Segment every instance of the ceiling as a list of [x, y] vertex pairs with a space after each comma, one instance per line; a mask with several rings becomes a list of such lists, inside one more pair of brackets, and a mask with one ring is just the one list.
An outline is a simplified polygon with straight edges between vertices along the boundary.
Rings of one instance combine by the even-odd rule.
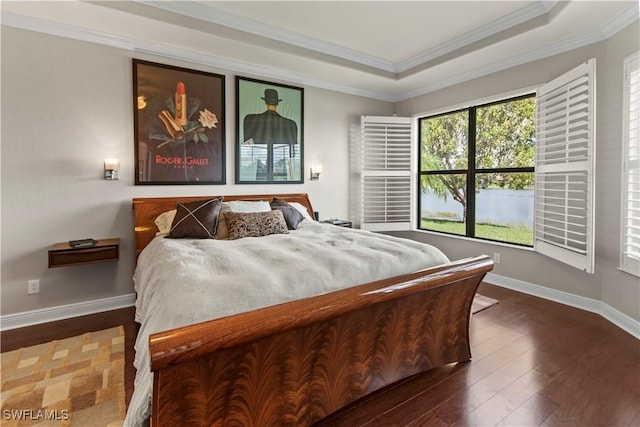
[[639, 18], [638, 1], [292, 1], [140, 1], [35, 2], [2, 2], [3, 24], [68, 36], [75, 32], [78, 37], [134, 50], [227, 69], [231, 71], [287, 81], [296, 84], [316, 86], [391, 101], [398, 101], [534, 60], [558, 54], [606, 39]]

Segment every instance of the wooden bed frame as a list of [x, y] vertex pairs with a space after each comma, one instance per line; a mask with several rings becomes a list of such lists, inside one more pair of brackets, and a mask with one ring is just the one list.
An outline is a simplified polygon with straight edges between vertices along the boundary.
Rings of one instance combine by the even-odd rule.
[[[151, 426], [208, 426], [217, 425], [258, 426], [308, 426], [364, 396], [411, 375], [450, 363], [468, 361], [471, 357], [469, 342], [469, 322], [473, 298], [480, 282], [493, 265], [489, 257], [481, 256], [342, 290], [155, 334], [150, 337], [151, 368], [154, 374]], [[153, 221], [160, 213], [175, 208], [176, 201], [199, 200], [212, 197], [133, 198], [137, 256], [152, 239], [157, 231]], [[313, 216], [313, 209], [306, 194], [224, 196], [224, 200], [271, 200], [274, 196], [302, 203]]]

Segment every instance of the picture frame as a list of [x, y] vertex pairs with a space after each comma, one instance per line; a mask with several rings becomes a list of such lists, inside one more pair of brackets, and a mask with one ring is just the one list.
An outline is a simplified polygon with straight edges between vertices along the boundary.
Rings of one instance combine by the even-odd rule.
[[240, 184], [288, 184], [304, 182], [304, 88], [236, 76], [236, 142], [235, 183]]
[[225, 160], [225, 76], [217, 74], [133, 59], [133, 94], [135, 161], [135, 185], [226, 184]]

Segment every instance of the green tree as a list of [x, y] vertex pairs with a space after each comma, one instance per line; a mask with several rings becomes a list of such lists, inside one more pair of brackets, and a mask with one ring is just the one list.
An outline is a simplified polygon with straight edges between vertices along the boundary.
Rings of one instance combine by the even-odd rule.
[[[468, 153], [468, 115], [467, 111], [463, 111], [425, 119], [423, 119], [421, 129], [421, 163], [423, 171], [438, 170], [436, 171], [466, 169]], [[422, 175], [422, 188], [428, 189], [445, 200], [450, 196], [456, 201], [462, 204], [466, 221], [466, 210], [467, 200], [465, 176], [460, 174], [440, 174], [436, 175]]]
[[[530, 97], [522, 99], [476, 108], [476, 169], [527, 167], [533, 167], [535, 158], [535, 97]], [[468, 166], [468, 134], [469, 112], [465, 110], [444, 115], [421, 119], [421, 163], [423, 171], [443, 171], [466, 170]], [[463, 173], [451, 174], [422, 175], [421, 187], [446, 200], [450, 197], [462, 204], [464, 214], [463, 221], [466, 221], [467, 196], [466, 191], [466, 177]], [[476, 175], [475, 191], [492, 186], [514, 189], [528, 188], [533, 185], [533, 173], [487, 173]]]

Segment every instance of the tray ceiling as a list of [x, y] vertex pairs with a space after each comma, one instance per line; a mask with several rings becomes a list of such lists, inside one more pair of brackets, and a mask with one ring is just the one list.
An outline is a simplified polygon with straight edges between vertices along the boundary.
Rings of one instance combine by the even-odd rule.
[[638, 1], [630, 1], [302, 1], [90, 1], [86, 2], [2, 2], [3, 24], [102, 43], [123, 46], [134, 50], [222, 68], [241, 74], [250, 74], [336, 90], [392, 101], [398, 101], [487, 74], [604, 40], [638, 19]]

